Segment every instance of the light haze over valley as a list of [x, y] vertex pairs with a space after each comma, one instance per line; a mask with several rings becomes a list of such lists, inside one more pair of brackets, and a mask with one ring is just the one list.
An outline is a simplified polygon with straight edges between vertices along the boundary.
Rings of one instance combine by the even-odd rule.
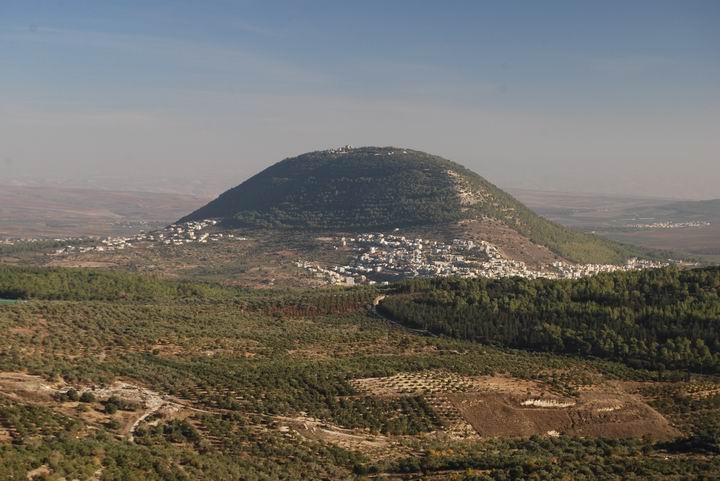
[[720, 5], [713, 0], [549, 1], [115, 0], [0, 0], [0, 481], [707, 481], [720, 479]]
[[720, 197], [720, 64], [717, 2], [640, 1], [581, 4], [563, 1], [542, 5], [532, 2], [491, 3], [458, 1], [440, 7], [429, 2], [364, 2], [361, 6], [330, 2], [169, 1], [6, 1], [0, 3], [0, 108], [0, 182], [43, 180], [137, 190], [167, 190], [171, 184], [184, 194], [199, 191], [219, 193], [283, 157], [347, 144], [412, 147], [459, 161], [502, 187], [695, 199]]

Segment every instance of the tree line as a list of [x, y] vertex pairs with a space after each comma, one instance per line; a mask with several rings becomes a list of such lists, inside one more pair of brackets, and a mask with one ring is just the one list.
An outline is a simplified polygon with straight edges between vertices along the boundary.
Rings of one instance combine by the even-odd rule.
[[634, 367], [656, 369], [687, 369], [700, 372], [720, 372], [720, 267], [693, 270], [667, 269], [612, 273], [576, 280], [561, 280], [509, 278], [503, 279], [427, 279], [408, 281], [400, 287], [400, 294], [386, 298], [379, 307], [383, 313], [408, 326], [447, 336], [512, 347], [571, 354], [592, 355], [626, 362]]

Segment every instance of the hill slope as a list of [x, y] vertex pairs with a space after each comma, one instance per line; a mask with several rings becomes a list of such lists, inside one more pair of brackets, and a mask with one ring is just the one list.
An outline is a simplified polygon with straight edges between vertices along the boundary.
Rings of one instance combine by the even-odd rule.
[[475, 173], [458, 164], [443, 158], [418, 151], [389, 147], [365, 147], [314, 152], [283, 160], [254, 176], [181, 220], [185, 221], [206, 218], [222, 218], [225, 222], [240, 226], [340, 230], [371, 230], [399, 227], [430, 226], [470, 219], [492, 219], [500, 221], [537, 244], [546, 246], [563, 257], [580, 262], [619, 262], [627, 255], [621, 247], [593, 236], [576, 232], [540, 217], [509, 195]]

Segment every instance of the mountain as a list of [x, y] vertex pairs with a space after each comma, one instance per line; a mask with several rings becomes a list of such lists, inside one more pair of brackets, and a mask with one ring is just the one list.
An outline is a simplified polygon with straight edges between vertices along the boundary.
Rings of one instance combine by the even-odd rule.
[[234, 188], [230, 189], [208, 204], [183, 218], [181, 222], [206, 218], [221, 218], [226, 224], [244, 227], [354, 231], [378, 230], [399, 227], [428, 227], [451, 224], [469, 220], [500, 223], [539, 245], [545, 246], [558, 255], [577, 262], [619, 262], [629, 254], [622, 247], [591, 235], [577, 232], [549, 221], [537, 215], [511, 196], [469, 169], [441, 157], [414, 150], [391, 147], [347, 148], [308, 153], [278, 162]]

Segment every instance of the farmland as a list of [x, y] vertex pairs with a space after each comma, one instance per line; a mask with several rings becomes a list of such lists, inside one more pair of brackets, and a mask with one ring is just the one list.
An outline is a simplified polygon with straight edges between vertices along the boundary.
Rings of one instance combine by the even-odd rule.
[[567, 226], [591, 232], [616, 242], [664, 251], [671, 251], [676, 255], [683, 255], [716, 264], [720, 258], [720, 212], [718, 200], [698, 201], [686, 201], [613, 195], [578, 194], [524, 190], [517, 190], [512, 193], [541, 215]]
[[0, 185], [0, 238], [55, 238], [93, 235], [98, 236], [132, 232], [150, 227], [158, 227], [171, 222], [183, 213], [200, 205], [207, 198], [184, 194], [164, 193], [132, 192], [91, 188], [74, 188], [50, 185], [34, 186]]
[[[641, 479], [670, 479], [689, 473], [698, 477], [720, 469], [710, 454], [717, 448], [706, 429], [718, 421], [720, 384], [718, 377], [665, 370], [644, 370], [609, 361], [501, 348], [469, 341], [416, 334], [377, 317], [370, 308], [378, 292], [372, 288], [297, 290], [280, 295], [209, 284], [171, 281], [118, 273], [58, 269], [13, 271], [3, 274], [24, 289], [26, 302], [0, 306], [0, 327], [6, 338], [0, 350], [0, 471], [4, 479], [26, 479], [28, 473], [85, 480], [168, 479], [349, 479], [370, 476], [377, 479], [505, 479], [509, 476], [540, 479], [613, 479], [615, 469], [629, 469]], [[71, 285], [63, 297], [53, 300], [55, 285]], [[597, 463], [588, 471], [588, 458]], [[512, 455], [497, 457], [498, 450]]]

